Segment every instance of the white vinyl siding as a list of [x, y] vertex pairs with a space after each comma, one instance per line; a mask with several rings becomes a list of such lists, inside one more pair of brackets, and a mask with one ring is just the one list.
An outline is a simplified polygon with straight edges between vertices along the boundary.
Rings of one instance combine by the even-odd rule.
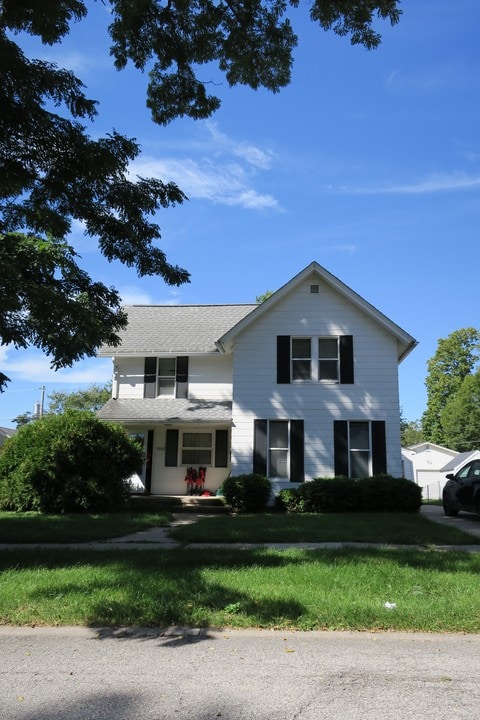
[[[234, 350], [232, 448], [232, 474], [251, 471], [253, 446], [253, 423], [255, 418], [303, 418], [305, 423], [305, 480], [323, 476], [333, 476], [333, 421], [355, 419], [359, 421], [384, 420], [386, 429], [387, 469], [394, 476], [401, 477], [400, 422], [397, 343], [394, 336], [335, 290], [320, 281], [318, 294], [310, 294], [308, 278], [305, 283], [294, 290], [237, 337]], [[344, 335], [352, 335], [354, 339], [355, 384], [342, 384], [337, 382], [277, 384], [277, 354], [276, 337], [287, 334], [292, 338], [337, 338]]]

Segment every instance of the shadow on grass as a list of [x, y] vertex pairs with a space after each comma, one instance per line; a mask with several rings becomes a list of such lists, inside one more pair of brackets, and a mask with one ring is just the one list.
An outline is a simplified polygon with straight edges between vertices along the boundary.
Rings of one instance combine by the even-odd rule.
[[[401, 568], [431, 572], [435, 578], [441, 573], [469, 575], [477, 583], [480, 571], [480, 557], [469, 553], [380, 549], [344, 549], [340, 550], [290, 551], [283, 552], [265, 549], [235, 550], [197, 550], [181, 549], [164, 552], [119, 551], [93, 552], [38, 549], [34, 551], [13, 550], [0, 557], [0, 568], [4, 570], [3, 583], [4, 596], [3, 621], [11, 623], [72, 624], [100, 627], [136, 626], [151, 627], [181, 626], [190, 627], [295, 627], [309, 611], [307, 599], [301, 600], [300, 584], [303, 572], [310, 573], [308, 582], [317, 582], [317, 571], [338, 570], [339, 581], [346, 569], [354, 577], [367, 569], [373, 573], [377, 564], [381, 574], [387, 576]], [[287, 584], [277, 592], [278, 582]]]

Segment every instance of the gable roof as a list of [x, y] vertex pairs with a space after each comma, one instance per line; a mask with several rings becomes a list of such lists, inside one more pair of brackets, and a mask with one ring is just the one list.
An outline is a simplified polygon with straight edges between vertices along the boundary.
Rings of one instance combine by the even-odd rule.
[[358, 308], [395, 337], [397, 341], [397, 349], [398, 361], [401, 362], [414, 348], [418, 344], [415, 339], [331, 273], [314, 261], [263, 302], [254, 307], [253, 311], [241, 319], [220, 338], [217, 343], [224, 352], [228, 352], [232, 350], [235, 338], [243, 331], [265, 314], [269, 312], [271, 308], [308, 278], [312, 276], [319, 278]]
[[124, 308], [128, 316], [128, 324], [125, 330], [120, 331], [121, 343], [118, 347], [103, 345], [97, 353], [100, 356], [142, 356], [155, 355], [160, 352], [176, 354], [215, 353], [219, 352], [215, 341], [258, 306], [254, 304], [238, 305], [184, 305], [152, 306], [138, 305], [128, 306]]
[[443, 472], [455, 471], [459, 468], [464, 465], [469, 461], [475, 459], [480, 456], [480, 451], [476, 450], [474, 451], [469, 451], [457, 454], [454, 458], [441, 468], [442, 473]]

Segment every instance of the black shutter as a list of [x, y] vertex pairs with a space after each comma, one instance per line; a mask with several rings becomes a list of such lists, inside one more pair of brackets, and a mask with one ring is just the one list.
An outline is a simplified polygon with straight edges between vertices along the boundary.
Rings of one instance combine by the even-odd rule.
[[148, 430], [147, 435], [147, 446], [146, 450], [145, 471], [145, 494], [151, 494], [152, 467], [154, 432], [153, 430]]
[[290, 420], [290, 482], [304, 482], [304, 420]]
[[253, 465], [253, 472], [265, 476], [267, 472], [267, 420], [254, 420], [254, 442]]
[[290, 384], [290, 336], [277, 336], [277, 384]]
[[165, 467], [176, 467], [178, 463], [178, 453], [179, 433], [179, 429], [167, 429], [166, 434], [165, 461]]
[[176, 358], [176, 398], [188, 398], [188, 366], [189, 360], [188, 356], [180, 356]]
[[224, 429], [218, 429], [215, 433], [215, 467], [228, 467], [228, 430]]
[[385, 421], [372, 421], [372, 467], [373, 475], [382, 474], [387, 473], [386, 450], [386, 444]]
[[335, 476], [348, 476], [348, 425], [347, 421], [334, 421], [334, 472]]
[[156, 385], [157, 379], [156, 375], [157, 371], [157, 359], [154, 357], [146, 357], [144, 365], [144, 398], [156, 398]]
[[345, 384], [354, 384], [354, 373], [353, 350], [353, 336], [349, 335], [344, 336], [340, 336], [340, 383]]

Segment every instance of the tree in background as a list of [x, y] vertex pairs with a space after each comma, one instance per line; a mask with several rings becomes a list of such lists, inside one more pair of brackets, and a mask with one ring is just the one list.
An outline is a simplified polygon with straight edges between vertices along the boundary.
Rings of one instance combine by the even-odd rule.
[[71, 410], [76, 410], [96, 412], [111, 398], [111, 383], [104, 385], [100, 385], [94, 384], [86, 389], [68, 393], [64, 391], [53, 391], [48, 397], [49, 402], [48, 409], [49, 413], [59, 414]]
[[426, 441], [442, 445], [447, 445], [443, 424], [443, 411], [449, 401], [453, 401], [455, 396], [460, 389], [465, 378], [474, 372], [480, 358], [480, 332], [473, 327], [469, 327], [452, 332], [446, 339], [439, 339], [436, 354], [427, 362], [428, 374], [425, 382], [427, 389], [427, 408], [422, 418], [422, 429]]
[[402, 447], [411, 447], [419, 444], [424, 441], [424, 437], [420, 422], [419, 420], [407, 421], [401, 416], [401, 443]]
[[441, 422], [446, 446], [460, 452], [466, 452], [480, 448], [480, 370], [473, 374], [469, 374], [465, 377], [456, 393], [448, 400], [441, 414]]
[[263, 303], [266, 300], [272, 295], [275, 293], [271, 290], [267, 290], [262, 294], [256, 296], [256, 303], [259, 304]]
[[[1, 0], [0, 5], [0, 209], [0, 343], [22, 348], [32, 345], [49, 354], [56, 369], [66, 366], [85, 356], [91, 356], [102, 342], [115, 346], [126, 320], [117, 291], [94, 280], [80, 268], [78, 254], [67, 241], [73, 222], [82, 223], [88, 236], [97, 238], [100, 252], [109, 260], [118, 260], [137, 271], [139, 276], [156, 275], [172, 286], [188, 282], [189, 272], [169, 263], [159, 246], [161, 228], [151, 220], [158, 210], [184, 202], [186, 196], [175, 184], [147, 178], [129, 179], [128, 167], [140, 152], [137, 142], [116, 132], [93, 140], [83, 123], [94, 121], [98, 104], [85, 96], [83, 83], [70, 71], [43, 60], [27, 58], [21, 47], [21, 33], [38, 37], [47, 46], [62, 42], [72, 23], [87, 16], [87, 0]], [[275, 93], [290, 82], [293, 51], [298, 41], [286, 12], [300, 5], [298, 0], [191, 0], [141, 0], [109, 0], [112, 21], [109, 28], [115, 67], [122, 70], [131, 61], [138, 70], [150, 69], [147, 100], [154, 122], [166, 124], [179, 117], [207, 118], [220, 106], [220, 99], [208, 93], [197, 72], [206, 64], [215, 63], [230, 85], [245, 84], [254, 89], [265, 87]], [[378, 17], [396, 24], [400, 19], [399, 0], [314, 0], [309, 9], [311, 19], [322, 27], [369, 49], [377, 47], [382, 38], [372, 26]], [[9, 379], [0, 372], [0, 392]]]

